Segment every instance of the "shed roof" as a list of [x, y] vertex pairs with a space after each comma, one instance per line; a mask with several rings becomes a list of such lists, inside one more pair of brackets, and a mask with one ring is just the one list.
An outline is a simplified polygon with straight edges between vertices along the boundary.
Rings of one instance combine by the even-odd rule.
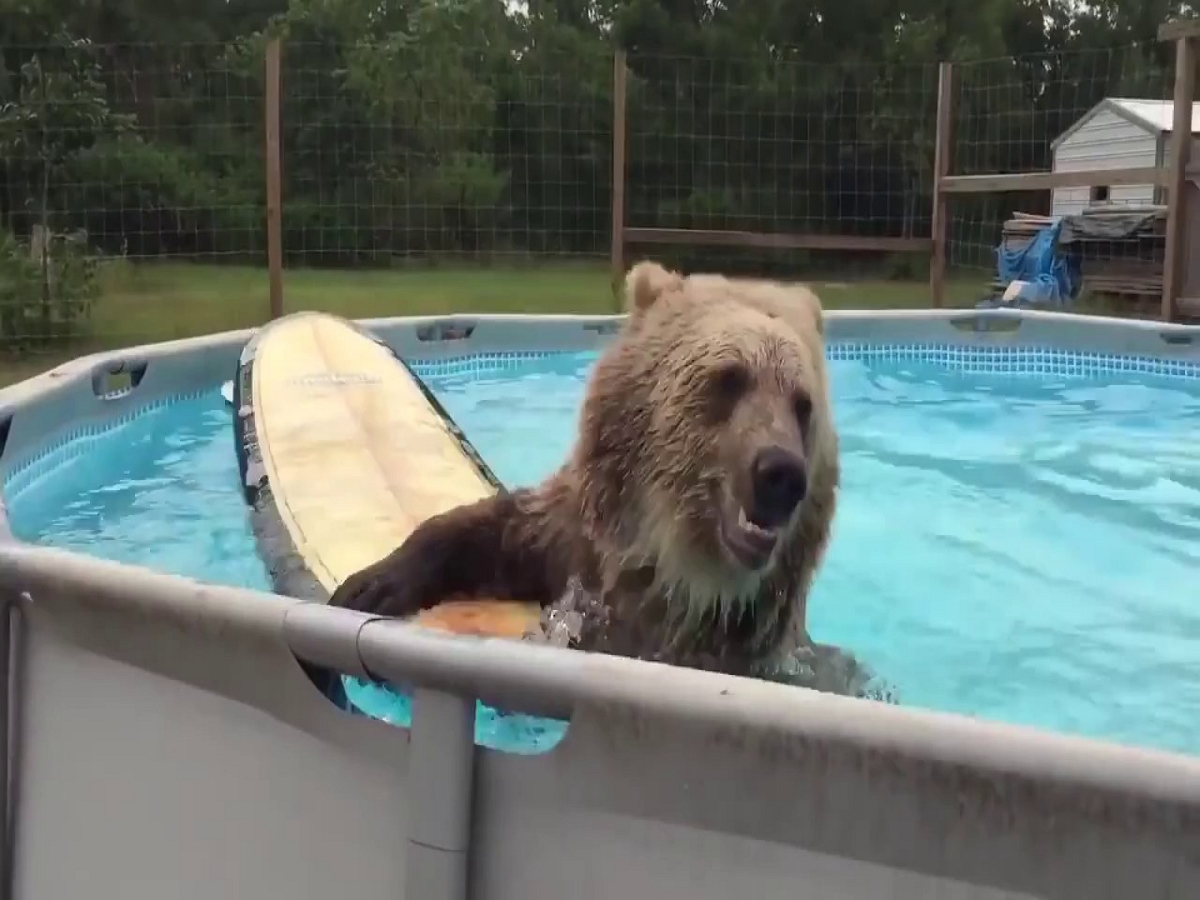
[[[1066, 130], [1053, 140], [1051, 145], [1054, 149], [1102, 110], [1107, 110], [1155, 135], [1171, 133], [1173, 129], [1174, 101], [1108, 97], [1102, 100], [1083, 115]], [[1193, 103], [1192, 126], [1192, 134], [1200, 134], [1200, 102]]]

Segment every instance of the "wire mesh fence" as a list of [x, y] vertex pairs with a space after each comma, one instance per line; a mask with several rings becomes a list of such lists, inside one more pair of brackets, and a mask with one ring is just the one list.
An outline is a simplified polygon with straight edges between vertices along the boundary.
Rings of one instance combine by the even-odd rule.
[[318, 265], [393, 264], [397, 259], [496, 260], [537, 256], [606, 256], [608, 252], [612, 133], [611, 54], [594, 52], [582, 59], [553, 49], [516, 62], [500, 75], [447, 34], [445, 42], [380, 42], [347, 47], [291, 42], [285, 48], [283, 68], [284, 226], [284, 251], [288, 262]]
[[[623, 123], [615, 122], [612, 46], [551, 30], [513, 46], [463, 42], [460, 35], [507, 27], [489, 5], [421, 5], [423, 20], [376, 40], [335, 40], [323, 29], [292, 24], [282, 44], [280, 125], [283, 251], [287, 308], [321, 307], [356, 315], [455, 309], [608, 309], [614, 187], [621, 193], [630, 258], [650, 255], [677, 264], [827, 281], [832, 305], [926, 305], [933, 194], [938, 65], [929, 53], [818, 63], [775, 48], [752, 57], [629, 54]], [[0, 349], [71, 351], [257, 324], [266, 317], [265, 33], [221, 43], [98, 45], [82, 40], [5, 48], [0, 84]], [[1107, 97], [1143, 103], [1113, 111], [1117, 124], [1169, 113], [1170, 51], [1158, 43], [1115, 49], [956, 63], [952, 174], [1163, 165], [1163, 129], [1141, 144], [1104, 117], [1066, 142], [1058, 140]], [[998, 245], [1028, 238], [1043, 215], [1162, 205], [1161, 186], [1116, 185], [954, 196], [950, 209], [949, 258], [956, 302], [971, 302], [995, 279]], [[1129, 256], [1142, 265], [1147, 298], [1161, 285], [1161, 239], [1141, 232], [1086, 251], [1109, 261]], [[1107, 276], [1092, 263], [1092, 286], [1130, 287], [1129, 271]], [[624, 139], [625, 175], [613, 180], [614, 133]]]
[[[1164, 166], [1171, 131], [1173, 62], [1170, 46], [1152, 42], [1111, 49], [1035, 55], [955, 64], [957, 91], [952, 153], [954, 174], [969, 175], [1002, 172], [1123, 170]], [[1077, 266], [1082, 299], [1115, 309], [1159, 308], [1167, 198], [1162, 187], [1151, 183], [1055, 187], [1049, 190], [982, 193], [957, 197], [952, 207], [949, 264], [960, 273], [979, 272], [999, 291], [1006, 285], [996, 249], [1012, 254], [1022, 249], [1057, 216], [1072, 217], [1060, 236], [1062, 252]]]
[[[929, 247], [915, 244], [924, 253], [893, 253], [887, 239], [929, 237], [936, 109], [937, 63], [903, 64], [886, 61], [832, 65], [766, 54], [756, 58], [712, 59], [631, 55], [630, 68], [627, 132], [626, 221], [635, 229], [678, 229], [670, 244], [654, 246], [654, 253], [686, 267], [707, 266], [769, 274], [843, 278], [847, 266], [865, 266], [879, 276], [922, 278], [927, 271]], [[705, 246], [704, 230], [774, 236], [776, 240]]]

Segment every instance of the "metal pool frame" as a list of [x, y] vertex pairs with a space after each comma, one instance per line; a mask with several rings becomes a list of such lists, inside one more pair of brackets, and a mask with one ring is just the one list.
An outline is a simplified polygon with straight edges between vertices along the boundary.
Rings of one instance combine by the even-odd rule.
[[[0, 747], [7, 749], [8, 779], [1, 779], [0, 900], [163, 900], [329, 900], [340, 891], [358, 900], [476, 900], [869, 898], [1190, 898], [1200, 897], [1200, 759], [646, 663], [508, 642], [443, 636], [388, 621], [275, 596], [196, 582], [15, 541], [8, 533], [0, 543], [0, 664], [8, 689], [0, 692]], [[0, 393], [0, 469], [38, 465], [50, 446], [148, 406], [229, 379], [248, 331], [84, 357]], [[1121, 368], [1132, 358], [1171, 370], [1200, 371], [1200, 328], [1002, 310], [829, 314], [830, 345], [928, 346], [1000, 360], [1013, 353], [1099, 353]], [[365, 321], [404, 355], [427, 359], [534, 349], [585, 349], [604, 341], [618, 317], [463, 316]], [[319, 695], [299, 664], [415, 685], [411, 730], [343, 712]], [[509, 755], [473, 745], [475, 699], [506, 708], [571, 719], [565, 740], [544, 755]]]

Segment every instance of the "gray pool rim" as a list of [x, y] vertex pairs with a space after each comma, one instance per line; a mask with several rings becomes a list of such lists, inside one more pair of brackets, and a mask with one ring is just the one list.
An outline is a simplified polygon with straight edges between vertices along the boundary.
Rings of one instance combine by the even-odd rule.
[[[251, 591], [212, 585], [16, 541], [0, 508], [0, 590], [11, 615], [0, 617], [0, 666], [8, 682], [0, 723], [12, 773], [0, 790], [17, 836], [3, 862], [5, 889], [67, 889], [54, 840], [29, 823], [35, 796], [49, 809], [57, 796], [40, 788], [48, 762], [30, 768], [42, 720], [27, 711], [54, 675], [30, 683], [17, 658], [76, 652], [251, 707], [354, 758], [387, 768], [402, 760], [407, 807], [396, 828], [404, 852], [394, 864], [407, 897], [560, 896], [562, 891], [503, 874], [499, 821], [526, 801], [548, 815], [619, 816], [644, 824], [648, 843], [666, 826], [792, 849], [809, 869], [819, 857], [829, 885], [887, 885], [888, 896], [924, 896], [953, 884], [962, 896], [1154, 896], [1195, 896], [1200, 880], [1200, 758], [637, 662], [496, 640], [445, 637], [388, 621]], [[1148, 360], [1168, 375], [1200, 376], [1200, 327], [1016, 310], [950, 311], [830, 311], [826, 330], [830, 346], [923, 347], [1037, 362], [1044, 354], [1082, 354], [1125, 371]], [[135, 415], [149, 404], [219, 386], [232, 374], [250, 329], [81, 357], [0, 392], [4, 475], [65, 435]], [[402, 355], [428, 365], [462, 356], [598, 349], [620, 324], [621, 316], [462, 315], [361, 320]], [[298, 663], [416, 685], [412, 729], [400, 729], [336, 711], [301, 674]], [[565, 740], [543, 755], [517, 757], [473, 746], [475, 699], [508, 709], [571, 720]], [[700, 859], [712, 880], [711, 893], [691, 882], [690, 897], [725, 896], [722, 878], [772, 891], [764, 873], [735, 859]], [[614, 877], [623, 890], [663, 888], [649, 863]], [[778, 808], [779, 779], [784, 776], [817, 801]], [[90, 858], [101, 870], [114, 852], [95, 834]], [[577, 770], [589, 783], [563, 798], [563, 773]], [[92, 896], [153, 896], [125, 885]], [[508, 821], [503, 833], [532, 835], [529, 827]], [[246, 867], [244, 879], [283, 877]], [[580, 859], [565, 843], [564, 871]], [[152, 761], [139, 760], [136, 777], [146, 779]]]

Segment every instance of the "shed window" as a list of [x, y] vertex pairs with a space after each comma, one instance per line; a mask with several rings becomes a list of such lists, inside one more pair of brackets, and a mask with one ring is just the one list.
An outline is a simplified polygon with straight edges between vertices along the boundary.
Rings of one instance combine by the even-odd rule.
[[1090, 199], [1092, 203], [1103, 203], [1109, 201], [1109, 186], [1093, 186], [1090, 190]]

